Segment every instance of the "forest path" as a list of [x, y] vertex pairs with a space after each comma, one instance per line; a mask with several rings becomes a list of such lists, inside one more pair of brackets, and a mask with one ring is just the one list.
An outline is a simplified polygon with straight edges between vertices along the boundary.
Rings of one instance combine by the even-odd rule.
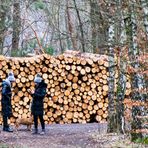
[[[30, 131], [27, 131], [25, 126], [20, 127], [18, 132], [9, 133], [1, 131], [0, 136], [0, 148], [4, 147], [7, 148], [113, 148], [121, 143], [125, 140], [123, 135], [118, 135], [114, 134], [112, 135], [106, 134], [107, 125], [105, 124], [92, 123], [88, 123], [86, 124], [69, 124], [59, 125], [61, 124], [46, 125], [46, 133], [45, 135], [41, 135], [37, 134], [38, 135], [32, 135]], [[125, 142], [127, 143], [123, 142], [123, 143], [129, 145], [128, 141]], [[123, 144], [122, 144], [121, 148], [122, 148]], [[124, 146], [127, 147], [126, 145]]]

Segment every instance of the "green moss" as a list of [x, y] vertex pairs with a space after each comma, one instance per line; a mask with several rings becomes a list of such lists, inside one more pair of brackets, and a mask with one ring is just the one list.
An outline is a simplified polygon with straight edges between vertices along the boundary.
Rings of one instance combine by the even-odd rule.
[[117, 94], [121, 93], [122, 91], [122, 89], [120, 85], [118, 83], [117, 90]]
[[108, 133], [112, 133], [117, 132], [117, 121], [116, 123], [117, 119], [117, 114], [115, 113], [111, 114], [113, 115], [109, 115], [108, 120], [108, 127], [107, 131]]
[[6, 144], [0, 143], [0, 148], [8, 148], [10, 147]]
[[136, 143], [147, 144], [148, 146], [148, 137], [143, 137], [145, 138], [138, 138], [134, 140], [132, 141]]

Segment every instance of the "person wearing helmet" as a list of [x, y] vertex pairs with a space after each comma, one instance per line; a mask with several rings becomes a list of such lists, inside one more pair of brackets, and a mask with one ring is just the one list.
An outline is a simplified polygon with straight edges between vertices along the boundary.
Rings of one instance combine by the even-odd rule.
[[11, 104], [12, 90], [11, 92], [12, 83], [15, 82], [15, 78], [13, 72], [11, 72], [7, 75], [9, 76], [2, 82], [2, 99], [1, 101], [2, 109], [3, 125], [3, 131], [9, 132], [13, 132], [13, 130], [9, 127], [8, 123], [8, 119], [12, 116], [12, 108]]

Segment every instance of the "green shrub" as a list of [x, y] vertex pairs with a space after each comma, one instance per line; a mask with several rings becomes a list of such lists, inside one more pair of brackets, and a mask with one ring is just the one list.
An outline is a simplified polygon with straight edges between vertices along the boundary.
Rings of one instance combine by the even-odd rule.
[[148, 144], [148, 137], [144, 137], [146, 138], [139, 138], [133, 141], [133, 142], [138, 143], [144, 144]]

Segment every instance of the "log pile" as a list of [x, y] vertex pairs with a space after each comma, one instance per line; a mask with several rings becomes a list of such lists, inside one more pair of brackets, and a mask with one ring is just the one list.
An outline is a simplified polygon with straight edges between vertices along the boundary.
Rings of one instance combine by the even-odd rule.
[[[46, 54], [38, 56], [26, 58], [7, 58], [0, 56], [0, 77], [4, 80], [11, 69], [14, 73], [17, 82], [13, 84], [13, 95], [12, 100], [13, 116], [10, 120], [11, 124], [14, 124], [17, 118], [25, 118], [30, 116], [30, 106], [32, 98], [29, 94], [28, 89], [34, 90], [34, 76], [38, 73], [40, 73], [47, 84], [47, 94], [44, 100], [44, 109], [45, 113], [44, 118], [46, 124], [57, 123], [63, 124], [66, 123], [84, 123], [97, 121], [98, 122], [106, 122], [108, 114], [107, 108], [108, 106], [108, 75], [109, 77], [108, 68], [109, 64], [108, 61], [108, 57], [103, 55], [96, 55], [88, 53], [82, 54], [78, 52], [67, 52], [63, 54], [56, 57], [51, 56]], [[131, 86], [127, 85], [128, 90], [127, 90], [126, 94], [129, 94], [130, 87]], [[0, 117], [0, 124], [2, 123], [2, 119]], [[1, 111], [1, 105], [0, 108]]]

